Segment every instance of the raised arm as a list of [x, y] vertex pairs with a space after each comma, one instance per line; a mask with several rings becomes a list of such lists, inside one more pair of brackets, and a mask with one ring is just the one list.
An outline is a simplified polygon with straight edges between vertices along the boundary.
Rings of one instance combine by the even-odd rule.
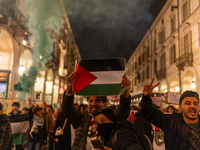
[[124, 94], [120, 96], [120, 103], [118, 107], [116, 107], [118, 108], [114, 110], [114, 114], [117, 120], [127, 119], [128, 116], [130, 112], [130, 106], [131, 98], [129, 93], [130, 89], [131, 82], [127, 78], [125, 73], [122, 77], [121, 85], [122, 83], [122, 85], [120, 86], [125, 88], [125, 90]]
[[70, 75], [65, 78], [65, 82], [67, 86], [67, 88], [63, 96], [62, 106], [61, 108], [61, 112], [65, 118], [67, 118], [69, 121], [73, 126], [75, 129], [78, 126], [81, 120], [81, 115], [74, 107], [74, 96], [72, 88], [72, 86], [75, 80], [76, 75], [77, 74], [73, 71]]
[[152, 100], [150, 96], [154, 88], [158, 86], [161, 83], [159, 82], [154, 85], [153, 84], [155, 78], [153, 78], [150, 84], [148, 84], [144, 85], [143, 90], [143, 95], [141, 103], [141, 110], [144, 117], [149, 121], [158, 127], [162, 129], [163, 129], [164, 125], [164, 121], [165, 123], [169, 118], [170, 117], [164, 114], [164, 113], [153, 106]]

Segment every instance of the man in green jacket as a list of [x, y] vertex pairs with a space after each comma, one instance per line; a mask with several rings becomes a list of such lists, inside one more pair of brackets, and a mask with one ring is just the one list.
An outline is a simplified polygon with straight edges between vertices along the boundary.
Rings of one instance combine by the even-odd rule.
[[[74, 142], [72, 148], [72, 150], [84, 150], [87, 143], [87, 137], [88, 139], [96, 137], [96, 127], [93, 115], [97, 112], [103, 109], [104, 104], [103, 103], [107, 97], [103, 96], [91, 96], [87, 97], [88, 103], [88, 111], [85, 112], [87, 113], [82, 114], [75, 109], [73, 105], [74, 99], [74, 95], [72, 90], [72, 86], [75, 81], [76, 74], [77, 73], [73, 72], [69, 76], [65, 78], [65, 82], [67, 86], [67, 88], [64, 94], [63, 99], [61, 112], [68, 120], [72, 125], [75, 130], [76, 128]], [[128, 117], [130, 110], [130, 103], [131, 99], [129, 93], [131, 83], [127, 78], [125, 74], [122, 76], [121, 85], [123, 87], [125, 87], [125, 91], [123, 95], [120, 96], [120, 103], [118, 107], [114, 110], [114, 114], [118, 121], [119, 120], [125, 119]]]

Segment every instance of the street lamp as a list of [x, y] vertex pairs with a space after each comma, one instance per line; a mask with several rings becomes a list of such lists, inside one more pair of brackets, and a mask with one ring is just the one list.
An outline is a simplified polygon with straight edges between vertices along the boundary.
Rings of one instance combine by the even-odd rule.
[[191, 82], [190, 86], [193, 91], [196, 87], [196, 85], [193, 80], [192, 83]]
[[0, 62], [2, 60], [2, 56], [0, 51]]
[[175, 87], [175, 92], [179, 92], [180, 89], [178, 85]]

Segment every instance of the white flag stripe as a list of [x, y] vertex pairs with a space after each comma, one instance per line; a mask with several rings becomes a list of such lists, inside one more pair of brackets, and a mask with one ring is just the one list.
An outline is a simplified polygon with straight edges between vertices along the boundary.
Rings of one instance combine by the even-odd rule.
[[90, 84], [113, 84], [120, 83], [122, 79], [122, 75], [124, 74], [124, 71], [101, 71], [99, 72], [89, 72], [91, 73], [97, 77], [97, 79]]
[[11, 122], [12, 134], [26, 132], [29, 126], [29, 121], [25, 121], [21, 122]]

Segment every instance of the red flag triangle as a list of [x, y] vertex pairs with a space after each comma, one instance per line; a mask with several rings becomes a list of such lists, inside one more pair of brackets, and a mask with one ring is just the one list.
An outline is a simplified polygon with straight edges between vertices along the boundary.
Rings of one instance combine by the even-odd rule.
[[92, 74], [77, 63], [76, 64], [76, 69], [75, 67], [76, 76], [75, 81], [73, 85], [73, 92], [76, 93], [80, 91], [86, 87], [95, 80], [98, 78]]

